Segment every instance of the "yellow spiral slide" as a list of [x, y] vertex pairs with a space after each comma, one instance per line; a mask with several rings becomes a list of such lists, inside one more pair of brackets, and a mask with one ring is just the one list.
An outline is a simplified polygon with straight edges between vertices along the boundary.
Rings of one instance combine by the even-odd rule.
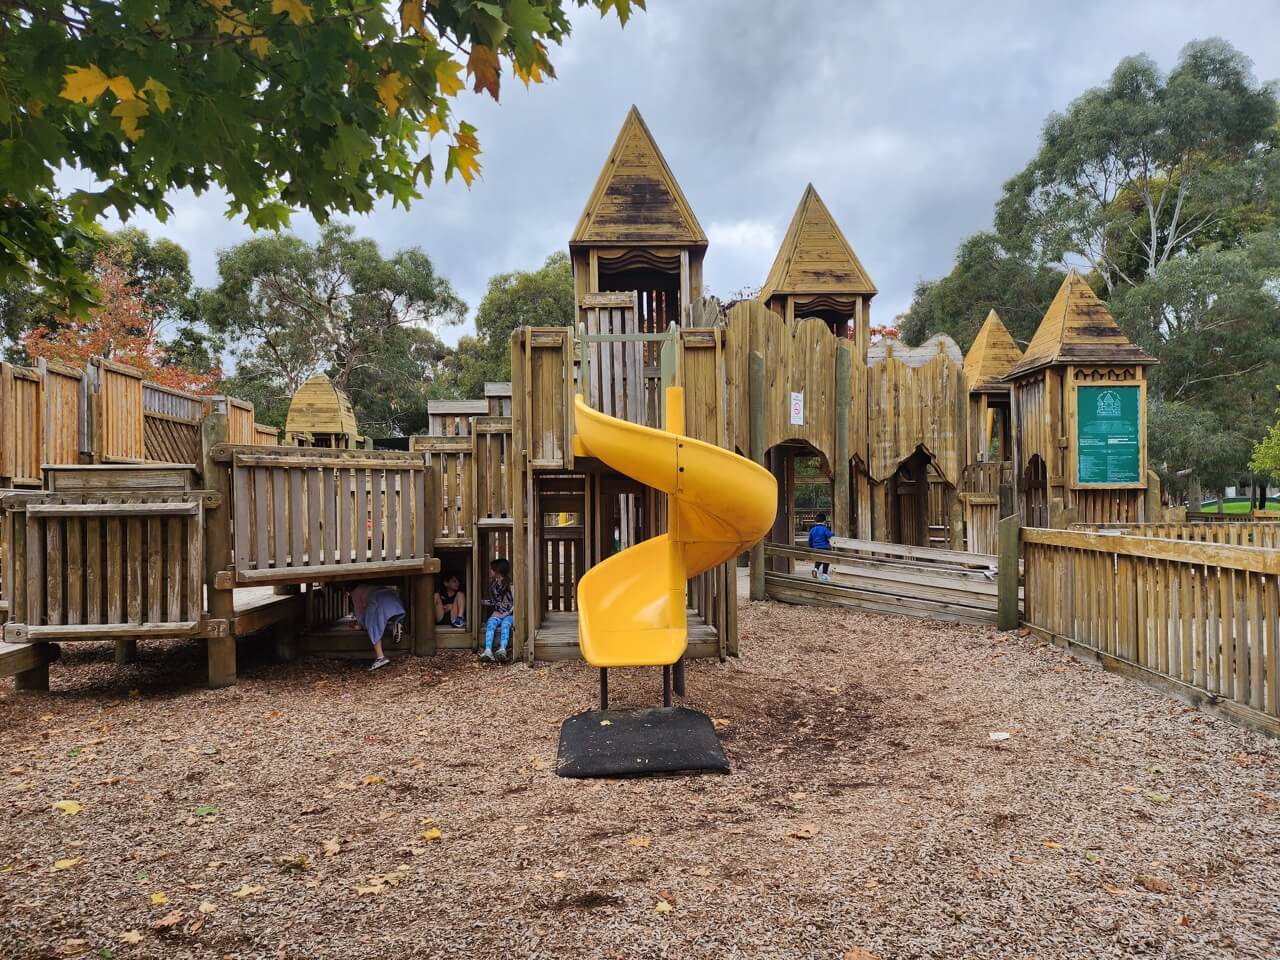
[[580, 394], [575, 399], [575, 450], [668, 495], [668, 531], [597, 563], [580, 580], [577, 592], [580, 648], [585, 661], [599, 668], [673, 665], [687, 648], [686, 586], [688, 579], [739, 555], [766, 534], [774, 522], [777, 502], [776, 481], [767, 470], [729, 450], [683, 436], [683, 388], [666, 389], [667, 431], [619, 420], [588, 407]]

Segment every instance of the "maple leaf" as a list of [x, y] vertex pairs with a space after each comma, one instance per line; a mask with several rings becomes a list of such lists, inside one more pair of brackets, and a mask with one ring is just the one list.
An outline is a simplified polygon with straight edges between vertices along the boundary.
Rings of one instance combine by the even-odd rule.
[[130, 930], [120, 935], [120, 940], [126, 944], [135, 945], [141, 942], [143, 938], [142, 934], [136, 930]]
[[122, 130], [125, 135], [131, 142], [135, 142], [143, 136], [144, 131], [138, 127], [138, 120], [149, 113], [149, 108], [144, 101], [136, 99], [119, 102], [111, 111], [112, 115], [119, 118]]
[[818, 834], [818, 827], [813, 824], [800, 824], [786, 834], [787, 837], [797, 839], [811, 839]]
[[176, 926], [181, 922], [183, 916], [182, 912], [178, 910], [174, 910], [157, 920], [153, 923], [153, 928], [158, 929], [169, 929]]
[[239, 898], [243, 898], [261, 893], [265, 888], [259, 885], [253, 885], [245, 883], [238, 890], [231, 892], [231, 896]]
[[270, 41], [264, 36], [255, 36], [249, 42], [249, 46], [253, 53], [261, 58], [265, 58], [268, 54], [271, 48]]
[[167, 905], [169, 901], [167, 896], [164, 892], [159, 891], [151, 893], [150, 897], [150, 901], [153, 906]]
[[81, 804], [73, 800], [61, 800], [52, 805], [53, 809], [61, 812], [65, 815], [72, 815], [80, 813], [83, 808]]
[[436, 827], [432, 827], [421, 834], [421, 839], [427, 842], [432, 842], [441, 839], [443, 834], [440, 828]]
[[1169, 802], [1170, 796], [1161, 792], [1151, 791], [1146, 795], [1150, 801], [1157, 804], [1164, 804]]
[[441, 93], [449, 98], [463, 89], [464, 84], [459, 75], [462, 68], [461, 64], [449, 57], [435, 67], [435, 77]]
[[535, 61], [526, 68], [517, 63], [513, 65], [513, 71], [519, 80], [520, 79], [528, 89], [532, 83], [542, 83], [544, 80], [544, 75], [542, 69], [539, 64]]
[[271, 12], [276, 13], [287, 13], [294, 25], [300, 25], [314, 20], [313, 10], [300, 0], [272, 0]]
[[108, 89], [110, 79], [96, 64], [85, 67], [73, 67], [64, 77], [65, 84], [59, 96], [69, 100], [78, 101], [91, 105]]
[[647, 836], [640, 835], [629, 838], [627, 842], [628, 846], [635, 848], [648, 848], [651, 844], [651, 839]]
[[467, 67], [467, 73], [474, 78], [473, 92], [487, 91], [495, 100], [499, 100], [500, 66], [496, 50], [480, 44], [473, 44]]
[[388, 112], [393, 115], [399, 110], [400, 94], [407, 84], [402, 74], [397, 71], [393, 71], [380, 78], [376, 86], [378, 95]]
[[204, 901], [199, 904], [198, 909], [201, 914], [213, 914], [217, 909], [216, 905], [208, 901]]
[[403, 0], [399, 10], [400, 16], [401, 32], [407, 34], [412, 30], [424, 39], [435, 39], [425, 25], [422, 0]]
[[142, 91], [150, 95], [150, 99], [162, 114], [170, 108], [170, 96], [168, 88], [162, 83], [150, 77], [142, 86]]
[[109, 79], [108, 84], [108, 88], [122, 101], [128, 101], [137, 98], [137, 93], [131, 81], [126, 77], [122, 75], [118, 75]]
[[673, 909], [672, 905], [667, 900], [659, 899], [655, 906], [655, 912], [660, 913], [670, 913]]
[[330, 857], [335, 855], [341, 851], [341, 845], [339, 840], [335, 839], [327, 839], [321, 842], [325, 857]]
[[620, 23], [624, 28], [631, 15], [632, 7], [642, 10], [646, 10], [646, 0], [603, 0], [600, 6], [601, 18], [605, 16], [610, 8], [616, 11]]
[[379, 775], [375, 775], [371, 774], [364, 777], [362, 781], [363, 785], [376, 785], [385, 783], [385, 778]]
[[446, 182], [451, 179], [453, 171], [457, 170], [462, 177], [467, 186], [471, 185], [475, 177], [480, 170], [480, 163], [475, 159], [479, 151], [465, 147], [455, 146], [450, 146], [448, 150], [448, 159], [445, 176]]

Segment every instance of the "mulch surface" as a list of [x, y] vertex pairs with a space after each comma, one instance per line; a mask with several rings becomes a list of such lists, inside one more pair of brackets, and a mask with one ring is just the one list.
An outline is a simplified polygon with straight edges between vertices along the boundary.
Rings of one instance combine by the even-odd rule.
[[[65, 646], [48, 695], [15, 696], [11, 681], [0, 682], [0, 957], [236, 958], [567, 957], [611, 958], [758, 957], [896, 958], [1275, 957], [1280, 954], [1280, 744], [1194, 711], [1132, 680], [1104, 673], [1034, 640], [984, 629], [765, 603], [741, 605], [742, 659], [690, 667], [688, 704], [715, 717], [733, 769], [731, 775], [577, 782], [553, 774], [560, 721], [595, 704], [596, 674], [582, 665], [486, 667], [461, 654], [403, 660], [372, 676], [355, 663], [314, 659], [274, 665], [254, 646], [242, 648], [241, 683], [221, 691], [202, 690], [203, 647], [193, 643], [143, 643], [141, 663], [117, 668], [108, 645]], [[651, 706], [661, 701], [658, 671], [615, 671], [610, 683], [613, 705]]]

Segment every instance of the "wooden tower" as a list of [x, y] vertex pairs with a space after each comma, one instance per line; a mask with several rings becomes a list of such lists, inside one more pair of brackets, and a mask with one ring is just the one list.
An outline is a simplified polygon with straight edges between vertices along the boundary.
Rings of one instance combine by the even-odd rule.
[[684, 307], [701, 296], [703, 262], [708, 240], [638, 110], [632, 105], [592, 191], [569, 243], [580, 308], [585, 294], [635, 292], [639, 332], [663, 332], [670, 323], [680, 324]]
[[1010, 385], [1003, 379], [1023, 355], [997, 313], [992, 308], [964, 359], [964, 370], [969, 396], [968, 423], [969, 430], [968, 463], [1009, 461], [1012, 448], [1010, 409]]
[[[1142, 522], [1146, 519], [1145, 494], [1147, 487], [1145, 367], [1158, 361], [1131, 343], [1084, 279], [1073, 269], [1066, 277], [1021, 360], [1012, 366], [1005, 379], [1010, 383], [1015, 484], [1025, 526], [1059, 526], [1072, 519], [1081, 522]], [[1055, 511], [1059, 501], [1064, 512]]]
[[768, 308], [789, 322], [808, 317], [822, 318], [837, 336], [847, 336], [856, 341], [858, 352], [865, 362], [869, 343], [869, 305], [877, 290], [859, 259], [813, 186], [809, 184], [805, 189], [759, 297]]
[[285, 430], [286, 443], [297, 445], [334, 448], [355, 448], [363, 444], [350, 399], [323, 374], [317, 373], [305, 382], [292, 397], [287, 415]]

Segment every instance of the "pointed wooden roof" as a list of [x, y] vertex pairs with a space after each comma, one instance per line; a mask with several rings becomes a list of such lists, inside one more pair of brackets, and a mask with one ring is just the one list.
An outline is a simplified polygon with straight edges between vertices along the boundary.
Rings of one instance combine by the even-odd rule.
[[837, 294], [874, 296], [878, 291], [860, 261], [813, 186], [808, 184], [802, 196], [759, 297], [763, 302], [776, 294]]
[[317, 373], [307, 380], [292, 397], [288, 411], [285, 428], [285, 433], [324, 433], [358, 435], [359, 430], [350, 399], [322, 373]]
[[1021, 360], [1023, 355], [997, 313], [991, 309], [964, 359], [964, 369], [966, 380], [971, 391], [994, 387], [1006, 392], [1008, 386], [1001, 383], [1002, 378]]
[[706, 246], [707, 238], [638, 110], [632, 105], [606, 161], [570, 241], [570, 246], [612, 245], [625, 244], [679, 246]]
[[1095, 294], [1082, 276], [1073, 268], [1068, 274], [1041, 322], [1022, 359], [1010, 369], [1007, 378], [1013, 378], [1045, 366], [1062, 363], [1096, 363], [1140, 365], [1157, 363], [1156, 359], [1132, 343], [1117, 324], [1106, 306]]

